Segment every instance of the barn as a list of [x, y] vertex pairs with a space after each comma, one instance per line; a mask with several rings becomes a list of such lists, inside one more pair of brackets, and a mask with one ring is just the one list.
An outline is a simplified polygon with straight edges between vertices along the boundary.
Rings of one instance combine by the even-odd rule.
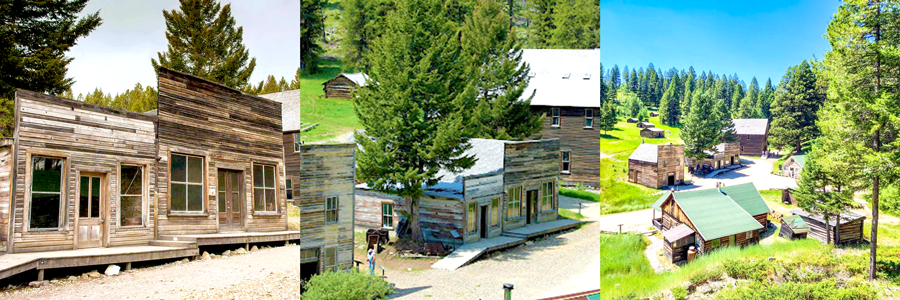
[[665, 131], [659, 128], [651, 127], [649, 128], [645, 128], [640, 131], [640, 136], [650, 138], [665, 138]]
[[674, 145], [670, 143], [661, 145], [643, 143], [629, 156], [628, 167], [628, 182], [636, 183], [653, 188], [660, 188], [666, 186], [673, 186], [677, 184], [682, 184], [684, 180], [684, 166], [682, 162], [684, 155], [684, 145]]
[[[831, 237], [835, 244], [856, 244], [862, 242], [864, 238], [863, 233], [863, 225], [865, 220], [865, 216], [850, 211], [846, 211], [840, 214], [839, 222], [835, 216], [831, 216], [828, 222], [832, 231]], [[808, 224], [810, 229], [809, 236], [817, 239], [825, 243], [827, 240], [827, 231], [823, 215], [808, 212], [800, 209], [795, 209], [790, 212], [802, 218], [805, 223]]]
[[324, 87], [325, 97], [330, 98], [351, 99], [359, 87], [365, 87], [369, 78], [365, 73], [342, 73], [324, 83], [323, 82]]
[[735, 136], [739, 139], [741, 155], [758, 156], [762, 156], [768, 147], [767, 138], [769, 127], [769, 123], [768, 119], [761, 118], [763, 119], [732, 119], [735, 131]]

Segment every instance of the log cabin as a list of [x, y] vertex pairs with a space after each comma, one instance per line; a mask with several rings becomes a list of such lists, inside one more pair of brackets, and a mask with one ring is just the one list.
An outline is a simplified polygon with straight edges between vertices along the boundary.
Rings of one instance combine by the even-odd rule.
[[715, 150], [713, 151], [705, 151], [707, 156], [703, 159], [698, 161], [689, 158], [687, 159], [690, 172], [696, 172], [705, 173], [733, 166], [741, 165], [740, 158], [740, 146], [739, 142], [733, 142], [731, 143], [723, 143], [716, 145]]
[[636, 123], [640, 122], [640, 120], [636, 118], [629, 118], [625, 121], [628, 123]]
[[652, 128], [656, 126], [653, 123], [649, 122], [640, 122], [636, 124], [636, 127], [641, 128]]
[[600, 49], [523, 49], [522, 59], [530, 68], [528, 85], [523, 93], [522, 100], [530, 99], [531, 111], [535, 114], [544, 116], [542, 131], [531, 139], [559, 139], [561, 154], [559, 162], [560, 168], [559, 176], [563, 185], [583, 184], [588, 186], [599, 187], [600, 181], [600, 131], [594, 117], [600, 113]]
[[781, 166], [782, 174], [784, 176], [796, 179], [800, 179], [803, 166], [805, 162], [805, 154], [802, 153], [793, 155], [783, 162]]
[[654, 138], [665, 138], [665, 131], [659, 128], [649, 127], [651, 128], [645, 128], [641, 130], [640, 131], [640, 135], [641, 137]]
[[[828, 222], [832, 231], [831, 238], [834, 244], [857, 244], [864, 241], [863, 228], [865, 220], [865, 216], [849, 211], [840, 214], [839, 223], [836, 216], [831, 216]], [[795, 209], [790, 212], [802, 218], [805, 223], [809, 225], [810, 231], [807, 236], [818, 239], [824, 243], [827, 242], [827, 231], [823, 215], [807, 212], [800, 209]]]
[[342, 73], [324, 83], [323, 82], [325, 98], [330, 98], [351, 99], [358, 89], [358, 88], [366, 86], [369, 79], [365, 73]]
[[793, 215], [789, 216], [784, 216], [781, 221], [781, 227], [778, 235], [789, 240], [796, 239], [805, 239], [810, 231], [810, 227], [806, 223], [803, 218], [797, 215]]
[[[752, 183], [711, 189], [665, 192], [653, 205], [653, 225], [662, 230], [665, 238], [664, 253], [674, 264], [687, 256], [685, 252], [689, 246], [695, 246], [700, 255], [724, 246], [745, 246], [759, 242], [759, 233], [766, 228], [766, 217], [770, 210]], [[660, 212], [660, 217], [655, 216]]]
[[674, 186], [678, 184], [683, 184], [684, 180], [684, 145], [674, 145], [670, 143], [661, 145], [643, 143], [629, 156], [628, 163], [628, 182], [636, 183], [653, 188], [659, 188], [667, 186]]
[[[463, 155], [473, 155], [477, 160], [472, 168], [459, 172], [439, 171], [440, 181], [435, 185], [425, 187], [424, 195], [420, 199], [420, 223], [426, 241], [457, 245], [499, 236], [505, 231], [533, 224], [553, 221], [558, 219], [559, 139], [523, 141], [519, 142], [483, 139], [471, 139], [472, 148]], [[405, 199], [390, 193], [373, 190], [365, 182], [356, 186], [355, 222], [358, 227], [395, 230], [408, 209]]]
[[762, 156], [768, 147], [767, 138], [769, 127], [769, 120], [764, 118], [762, 119], [734, 119], [732, 120], [735, 130], [735, 135], [740, 143], [740, 155], [758, 156], [756, 155]]

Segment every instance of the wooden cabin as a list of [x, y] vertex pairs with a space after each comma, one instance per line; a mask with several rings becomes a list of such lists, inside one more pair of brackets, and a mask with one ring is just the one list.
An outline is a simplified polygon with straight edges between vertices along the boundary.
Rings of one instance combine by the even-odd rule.
[[640, 135], [641, 137], [654, 138], [665, 138], [665, 131], [659, 128], [649, 127], [651, 128], [645, 128], [641, 130], [640, 131]]
[[717, 145], [714, 151], [706, 151], [707, 156], [704, 159], [697, 161], [688, 158], [689, 171], [694, 172], [706, 173], [717, 170], [733, 166], [741, 165], [740, 158], [740, 146], [739, 142], [735, 142], [731, 143], [722, 143]]
[[805, 239], [810, 231], [810, 227], [806, 223], [803, 218], [797, 215], [793, 215], [789, 216], [784, 216], [781, 221], [781, 227], [779, 232], [779, 236], [790, 240], [795, 239]]
[[[699, 255], [726, 246], [745, 246], [759, 242], [759, 235], [766, 227], [766, 217], [770, 210], [752, 183], [712, 189], [666, 192], [652, 205], [653, 211], [652, 223], [662, 231], [668, 245], [665, 247], [666, 255], [674, 263], [685, 257], [686, 247], [695, 246]], [[694, 243], [688, 243], [692, 238]], [[689, 227], [690, 231], [683, 227]]]
[[[866, 216], [847, 211], [840, 214], [839, 223], [836, 216], [832, 216], [829, 220], [830, 227], [832, 231], [831, 238], [835, 244], [856, 244], [864, 241], [863, 228]], [[827, 242], [827, 231], [824, 218], [822, 215], [807, 212], [800, 209], [795, 209], [790, 211], [795, 215], [800, 216], [810, 229], [809, 236], [818, 239], [824, 243]]]
[[761, 156], [768, 148], [767, 138], [769, 127], [769, 123], [768, 119], [762, 118], [760, 119], [734, 119], [732, 120], [735, 130], [735, 136], [739, 139], [740, 147], [740, 155]]
[[653, 117], [659, 116], [659, 113], [657, 112], [650, 112], [650, 116]]
[[640, 120], [636, 118], [629, 118], [625, 121], [628, 123], [636, 123], [640, 122]]
[[[559, 141], [555, 139], [526, 141], [519, 142], [482, 139], [471, 139], [472, 148], [464, 155], [473, 155], [478, 159], [472, 168], [456, 173], [443, 170], [437, 174], [443, 178], [437, 184], [425, 187], [424, 195], [420, 199], [420, 223], [426, 241], [457, 245], [499, 236], [505, 231], [533, 224], [553, 221], [558, 219]], [[390, 193], [375, 191], [367, 183], [357, 184], [355, 212], [355, 224], [359, 227], [394, 230], [408, 208], [404, 199]]]
[[653, 188], [660, 188], [666, 186], [673, 186], [677, 184], [683, 184], [684, 180], [684, 168], [683, 164], [684, 156], [684, 145], [674, 145], [670, 143], [664, 145], [648, 144], [645, 143], [640, 145], [629, 157], [628, 164], [628, 182], [641, 184]]
[[558, 139], [562, 153], [559, 162], [559, 178], [562, 185], [573, 185], [580, 184], [599, 188], [601, 179], [600, 172], [601, 156], [599, 144], [602, 132], [599, 128], [601, 72], [600, 67], [600, 49], [523, 49], [522, 60], [530, 66], [530, 79], [521, 99], [530, 99], [532, 114], [543, 115], [543, 129], [529, 139]]
[[636, 124], [636, 127], [641, 128], [651, 128], [656, 126], [652, 123], [648, 122], [640, 122]]
[[805, 154], [795, 154], [788, 158], [781, 166], [782, 175], [788, 177], [796, 179], [800, 179], [803, 166], [805, 162]]
[[784, 188], [783, 190], [782, 188], [782, 203], [795, 206], [799, 205], [796, 199], [793, 195], [793, 189], [788, 188]]
[[322, 84], [325, 86], [323, 88], [326, 98], [332, 98], [351, 99], [359, 87], [363, 87], [367, 85], [368, 77], [365, 73], [342, 73]]

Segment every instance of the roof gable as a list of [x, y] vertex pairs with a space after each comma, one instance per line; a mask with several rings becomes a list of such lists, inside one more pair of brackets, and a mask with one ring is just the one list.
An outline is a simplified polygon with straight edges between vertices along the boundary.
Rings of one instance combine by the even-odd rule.
[[600, 49], [522, 49], [522, 61], [530, 66], [529, 83], [522, 95], [523, 100], [532, 96], [531, 105], [535, 106], [600, 107]]
[[637, 149], [629, 156], [629, 160], [641, 161], [645, 162], [656, 163], [658, 162], [658, 151], [659, 145], [653, 144], [649, 144], [645, 143], [640, 145], [639, 145]]
[[768, 130], [768, 119], [733, 119], [732, 121], [734, 125], [735, 130], [735, 134], [744, 135], [766, 135]]
[[300, 120], [301, 112], [301, 98], [300, 89], [281, 92], [259, 95], [259, 97], [282, 103], [282, 122], [283, 132], [297, 131], [301, 129], [303, 124]]
[[707, 189], [703, 190], [695, 190], [673, 193], [674, 200], [705, 240], [710, 240], [763, 228], [752, 216], [734, 201], [717, 189]]

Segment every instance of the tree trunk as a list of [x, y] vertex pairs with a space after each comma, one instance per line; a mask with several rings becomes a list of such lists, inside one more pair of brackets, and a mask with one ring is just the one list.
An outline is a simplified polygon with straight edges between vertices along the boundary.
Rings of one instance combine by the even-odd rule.
[[[869, 269], [869, 280], [874, 282], [876, 275], [876, 261], [878, 214], [879, 178], [876, 174], [873, 178], [872, 211], [872, 220]], [[877, 49], [881, 37], [880, 16], [880, 2], [875, 0], [876, 10], [876, 25], [875, 42], [876, 46], [875, 65], [875, 85], [874, 87], [875, 95], [877, 98], [881, 79], [880, 72], [880, 49]], [[880, 151], [880, 127], [874, 132], [875, 144], [875, 152]]]
[[409, 221], [411, 232], [411, 236], [412, 240], [417, 241], [423, 241], [423, 236], [422, 231], [419, 220], [419, 215], [420, 207], [419, 199], [414, 199], [407, 197], [406, 199], [409, 206]]
[[828, 214], [824, 214], [825, 225], [826, 233], [826, 244], [828, 244], [832, 243], [831, 235], [832, 229], [830, 225], [830, 219]]

